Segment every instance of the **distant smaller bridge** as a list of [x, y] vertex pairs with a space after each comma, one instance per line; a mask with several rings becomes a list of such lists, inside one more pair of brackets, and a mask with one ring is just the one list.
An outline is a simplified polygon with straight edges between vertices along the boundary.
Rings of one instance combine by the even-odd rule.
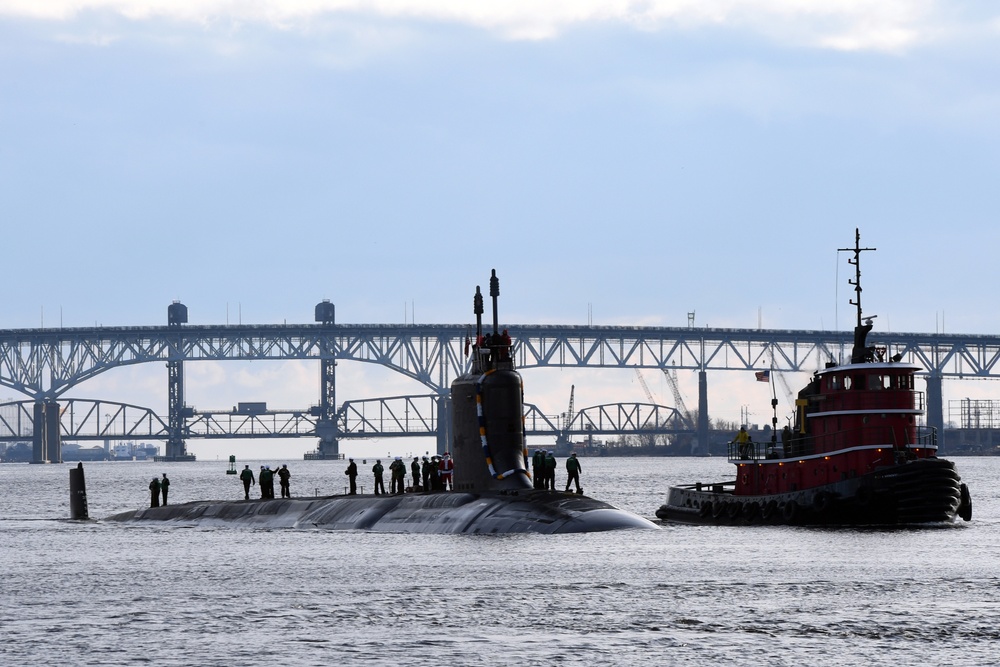
[[[535, 405], [527, 403], [524, 409], [526, 435], [567, 438], [576, 435], [669, 434], [694, 432], [685, 426], [681, 414], [671, 407], [649, 403], [614, 403], [588, 407], [576, 412], [565, 427], [560, 425], [564, 417], [546, 415]], [[433, 437], [439, 434], [438, 407], [441, 396], [428, 394], [345, 401], [336, 413], [337, 437], [348, 439], [408, 437]], [[119, 402], [76, 398], [58, 399], [60, 439], [73, 441], [134, 440], [167, 440], [170, 436], [168, 420], [148, 408]], [[253, 410], [188, 410], [183, 426], [185, 438], [218, 439], [239, 438], [243, 439], [317, 437], [317, 429], [322, 427], [318, 409]], [[25, 441], [34, 438], [33, 425], [34, 400], [0, 403], [0, 441]]]

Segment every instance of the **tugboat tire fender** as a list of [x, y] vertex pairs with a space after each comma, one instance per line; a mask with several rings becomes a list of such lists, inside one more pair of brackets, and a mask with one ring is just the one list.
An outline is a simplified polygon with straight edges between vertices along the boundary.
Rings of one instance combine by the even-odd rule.
[[814, 496], [813, 501], [813, 509], [818, 513], [824, 513], [830, 509], [833, 501], [833, 495], [829, 492], [825, 491], [821, 491]]
[[785, 522], [792, 523], [796, 518], [798, 510], [798, 503], [794, 500], [790, 500], [782, 505], [782, 516]]
[[962, 483], [960, 486], [961, 501], [958, 510], [958, 515], [965, 521], [970, 521], [972, 517], [972, 504], [971, 495], [966, 484]]
[[861, 486], [857, 491], [855, 495], [855, 502], [862, 507], [866, 507], [871, 504], [872, 496], [872, 492], [869, 486]]
[[708, 517], [712, 514], [713, 506], [712, 501], [706, 501], [701, 504], [699, 511], [699, 515], [704, 518]]
[[738, 518], [741, 514], [743, 510], [743, 502], [734, 502], [729, 504], [727, 511], [727, 515], [730, 519], [734, 519]]
[[771, 519], [775, 512], [778, 506], [777, 501], [771, 500], [763, 506], [761, 513], [762, 518], [766, 521]]
[[748, 502], [744, 504], [742, 513], [745, 520], [749, 523], [754, 523], [760, 512], [760, 505], [756, 502]]
[[718, 518], [724, 515], [727, 509], [728, 503], [724, 501], [720, 501], [712, 504], [712, 518]]

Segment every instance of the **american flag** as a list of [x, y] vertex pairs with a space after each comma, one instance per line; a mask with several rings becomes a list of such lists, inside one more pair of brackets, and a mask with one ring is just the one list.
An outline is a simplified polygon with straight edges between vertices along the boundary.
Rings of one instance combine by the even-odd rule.
[[755, 373], [756, 380], [760, 382], [769, 382], [770, 376], [770, 370], [765, 370], [763, 371], [759, 371]]

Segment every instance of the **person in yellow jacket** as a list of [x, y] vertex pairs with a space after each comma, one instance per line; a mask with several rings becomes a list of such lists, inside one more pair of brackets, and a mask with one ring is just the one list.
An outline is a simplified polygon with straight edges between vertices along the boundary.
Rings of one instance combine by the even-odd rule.
[[752, 439], [746, 428], [746, 425], [741, 425], [740, 429], [736, 435], [733, 442], [737, 445], [738, 455], [740, 459], [750, 459], [751, 457]]

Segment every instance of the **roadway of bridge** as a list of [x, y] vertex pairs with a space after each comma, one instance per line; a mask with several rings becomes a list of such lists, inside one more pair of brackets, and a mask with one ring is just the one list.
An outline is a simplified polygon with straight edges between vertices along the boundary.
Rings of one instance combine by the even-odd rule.
[[[120, 366], [163, 361], [323, 359], [381, 364], [411, 378], [442, 395], [467, 366], [464, 350], [470, 328], [465, 325], [306, 324], [302, 325], [251, 325], [60, 328], [0, 330], [0, 384], [38, 400], [53, 399], [91, 377]], [[852, 336], [841, 331], [599, 326], [523, 325], [503, 325], [513, 335], [518, 368], [551, 367], [692, 369], [710, 371], [813, 371], [844, 358], [852, 343]], [[1000, 336], [902, 333], [883, 334], [872, 332], [868, 341], [923, 367], [929, 375], [959, 378], [997, 378], [1000, 359]]]
[[[468, 325], [408, 325], [318, 323], [293, 325], [173, 325], [169, 326], [56, 328], [0, 330], [0, 384], [40, 402], [56, 401], [74, 387], [103, 372], [123, 366], [153, 362], [180, 364], [202, 360], [286, 360], [353, 361], [382, 365], [422, 383], [438, 396], [446, 396], [452, 381], [468, 368], [465, 354], [471, 329]], [[520, 369], [548, 367], [666, 369], [690, 369], [704, 372], [772, 370], [776, 372], [811, 372], [849, 356], [852, 334], [832, 331], [661, 327], [536, 325], [504, 324], [514, 338], [515, 362]], [[928, 424], [942, 429], [943, 413], [940, 382], [944, 378], [995, 378], [1000, 357], [1000, 336], [871, 332], [868, 343], [924, 368], [928, 384]], [[699, 397], [699, 408], [708, 405], [703, 395]]]

